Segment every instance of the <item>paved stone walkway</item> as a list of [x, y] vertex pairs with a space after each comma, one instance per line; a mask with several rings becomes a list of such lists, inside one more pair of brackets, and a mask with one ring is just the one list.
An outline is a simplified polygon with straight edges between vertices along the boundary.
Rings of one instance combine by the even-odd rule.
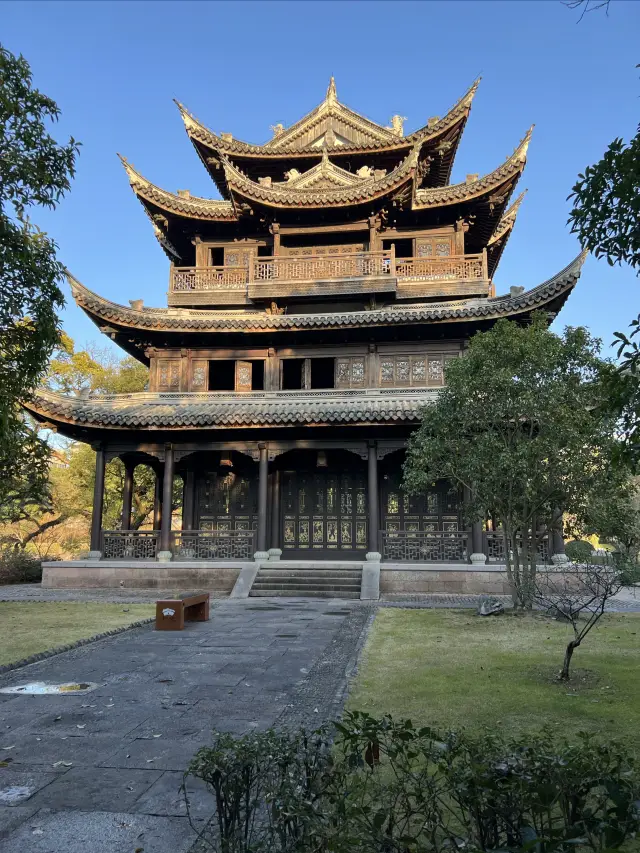
[[[150, 625], [67, 652], [0, 677], [0, 688], [40, 680], [53, 682], [88, 681], [100, 685], [91, 693], [63, 696], [0, 696], [0, 847], [4, 853], [131, 853], [140, 848], [146, 853], [185, 853], [194, 842], [179, 789], [184, 768], [195, 751], [209, 741], [212, 728], [238, 733], [278, 725], [318, 724], [334, 716], [341, 707], [347, 677], [374, 609], [359, 602], [294, 599], [276, 600], [218, 601], [208, 623], [190, 623], [184, 632], [155, 632]], [[192, 814], [203, 823], [211, 814], [210, 800], [202, 786], [189, 783]]]

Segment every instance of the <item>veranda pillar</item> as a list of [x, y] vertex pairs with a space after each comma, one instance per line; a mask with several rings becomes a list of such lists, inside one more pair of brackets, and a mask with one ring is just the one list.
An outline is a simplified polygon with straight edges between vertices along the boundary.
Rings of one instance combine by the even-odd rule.
[[192, 470], [187, 470], [184, 476], [183, 499], [182, 524], [182, 530], [193, 530], [194, 522], [195, 494], [195, 472]]
[[172, 555], [170, 550], [171, 542], [172, 504], [172, 498], [174, 471], [174, 454], [172, 444], [167, 444], [165, 448], [165, 453], [162, 496], [162, 513], [160, 543], [160, 550], [158, 554], [158, 559], [162, 561], [170, 561]]
[[135, 464], [128, 461], [124, 461], [124, 479], [122, 505], [121, 530], [131, 530], [131, 525], [132, 503], [134, 483], [134, 478]]
[[569, 561], [565, 552], [565, 546], [563, 534], [563, 515], [562, 510], [556, 509], [553, 516], [552, 525], [549, 537], [549, 543], [551, 554], [551, 561], [555, 564], [561, 564]]
[[381, 560], [381, 555], [378, 550], [379, 524], [378, 464], [377, 455], [377, 443], [371, 440], [368, 444], [368, 551], [366, 557], [367, 561], [378, 562]]
[[269, 557], [269, 561], [279, 560], [282, 555], [280, 543], [280, 471], [276, 469], [272, 473], [271, 508], [271, 527]]
[[[483, 536], [482, 521], [476, 520], [471, 522], [470, 531], [470, 538], [468, 544], [470, 549], [469, 560], [472, 565], [485, 565], [487, 558], [483, 550]], [[464, 492], [464, 497], [465, 503], [469, 503], [471, 499], [471, 490], [465, 487]]]
[[154, 531], [159, 531], [161, 527], [162, 511], [162, 482], [163, 480], [162, 469], [154, 468], [155, 481], [154, 496], [153, 519], [153, 527]]
[[100, 559], [101, 555], [101, 535], [104, 495], [105, 467], [105, 456], [102, 444], [95, 446], [96, 454], [96, 464], [91, 527], [90, 550], [89, 559]]
[[259, 443], [259, 471], [258, 494], [258, 513], [257, 536], [257, 550], [254, 556], [254, 560], [264, 560], [268, 559], [267, 544], [267, 522], [268, 500], [268, 456], [267, 445], [264, 443]]

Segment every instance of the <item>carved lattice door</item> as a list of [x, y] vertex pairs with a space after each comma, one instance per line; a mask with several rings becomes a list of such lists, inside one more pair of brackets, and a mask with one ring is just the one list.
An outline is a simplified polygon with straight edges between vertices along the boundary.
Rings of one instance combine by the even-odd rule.
[[198, 501], [198, 528], [202, 530], [250, 530], [256, 528], [257, 504], [257, 494], [256, 481], [230, 470], [226, 471], [204, 473], [199, 479], [197, 495]]
[[249, 361], [236, 361], [235, 366], [235, 391], [252, 391], [252, 363]]
[[343, 557], [362, 559], [367, 549], [367, 511], [366, 478], [363, 472], [355, 471], [335, 472], [321, 469], [313, 472], [297, 471], [284, 471], [282, 478], [282, 545], [285, 557], [298, 557], [309, 559], [322, 557], [332, 559]]
[[440, 481], [427, 491], [416, 495], [407, 495], [400, 487], [401, 475], [391, 472], [383, 476], [382, 503], [383, 530], [389, 533], [403, 531], [416, 533], [421, 531], [430, 532], [440, 531], [455, 532], [461, 529], [460, 518], [460, 500], [457, 494], [451, 491], [447, 482]]

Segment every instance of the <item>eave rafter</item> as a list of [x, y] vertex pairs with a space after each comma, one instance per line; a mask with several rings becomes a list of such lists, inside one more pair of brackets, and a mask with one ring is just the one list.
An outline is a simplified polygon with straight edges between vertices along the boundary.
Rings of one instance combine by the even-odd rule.
[[513, 188], [515, 182], [522, 172], [526, 163], [526, 157], [533, 129], [533, 125], [509, 158], [499, 167], [485, 176], [475, 180], [442, 187], [423, 189], [417, 189], [414, 194], [413, 209], [418, 210], [445, 206], [470, 201], [489, 194], [508, 184]]
[[366, 311], [334, 312], [307, 314], [268, 314], [264, 311], [234, 311], [154, 308], [150, 307], [126, 307], [106, 299], [91, 291], [71, 276], [69, 280], [75, 301], [100, 328], [106, 325], [126, 336], [147, 335], [151, 332], [168, 333], [236, 332], [259, 333], [281, 330], [302, 331], [306, 329], [320, 329], [441, 324], [490, 320], [506, 317], [516, 318], [535, 310], [543, 310], [551, 303], [562, 304], [578, 280], [586, 254], [583, 252], [564, 269], [542, 284], [528, 292], [516, 287], [509, 295], [485, 299], [473, 299], [413, 306], [393, 306]]
[[323, 188], [316, 190], [312, 187], [297, 189], [295, 185], [279, 184], [268, 186], [251, 180], [227, 158], [222, 158], [228, 185], [233, 193], [263, 205], [274, 207], [295, 207], [316, 208], [339, 207], [364, 203], [394, 191], [412, 180], [418, 163], [419, 148], [416, 144], [409, 154], [394, 170], [380, 177], [375, 176], [364, 178], [349, 186]]
[[528, 190], [524, 190], [511, 205], [503, 215], [499, 221], [493, 234], [487, 244], [487, 250], [488, 272], [490, 277], [493, 277], [510, 236], [514, 228], [519, 208]]
[[159, 209], [171, 215], [200, 220], [219, 221], [236, 221], [238, 218], [235, 206], [232, 201], [209, 199], [195, 196], [174, 194], [162, 189], [145, 178], [123, 157], [119, 155], [128, 176], [132, 189], [145, 208], [151, 212], [153, 221], [158, 223], [162, 229], [161, 217], [156, 219], [156, 214]]
[[[418, 143], [423, 153], [432, 150], [441, 162], [437, 171], [439, 185], [448, 181], [456, 151], [480, 81], [476, 80], [470, 88], [442, 119], [433, 120], [407, 136], [372, 122], [329, 97], [318, 107], [282, 134], [264, 145], [256, 145], [233, 139], [230, 134], [216, 134], [199, 121], [180, 103], [176, 101], [188, 135], [201, 159], [223, 196], [228, 199], [229, 193], [222, 164], [222, 158], [243, 161], [281, 162], [290, 159], [315, 157], [321, 154], [322, 146], [326, 146], [334, 157], [357, 154], [397, 155], [401, 157]], [[325, 134], [321, 145], [301, 145], [295, 142], [304, 126], [308, 129], [319, 122], [325, 122], [332, 112], [338, 112], [341, 121], [351, 125], [356, 130], [366, 128], [371, 133], [367, 143], [353, 143], [345, 139], [338, 145], [334, 136]]]

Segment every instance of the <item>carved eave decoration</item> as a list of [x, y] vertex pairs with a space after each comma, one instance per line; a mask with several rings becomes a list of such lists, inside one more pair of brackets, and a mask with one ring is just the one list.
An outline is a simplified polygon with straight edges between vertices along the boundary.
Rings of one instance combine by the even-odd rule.
[[492, 277], [497, 267], [507, 242], [514, 228], [519, 208], [528, 190], [524, 190], [511, 205], [499, 221], [493, 234], [487, 244], [488, 266], [489, 277]]
[[158, 217], [158, 211], [163, 211], [168, 214], [190, 219], [214, 221], [237, 221], [238, 215], [235, 204], [231, 201], [210, 199], [195, 196], [174, 194], [160, 188], [143, 177], [122, 155], [120, 158], [124, 166], [132, 188], [137, 197], [152, 217], [152, 221], [162, 228], [162, 217]]
[[[256, 145], [233, 139], [230, 134], [216, 134], [199, 121], [180, 103], [176, 101], [188, 135], [203, 162], [224, 198], [229, 198], [221, 158], [277, 161], [315, 156], [325, 146], [337, 157], [344, 155], [397, 153], [399, 158], [419, 142], [423, 151], [432, 151], [439, 159], [438, 169], [434, 169], [434, 178], [442, 184], [448, 180], [456, 151], [480, 81], [476, 80], [470, 88], [442, 119], [431, 120], [422, 127], [403, 137], [400, 129], [400, 117], [395, 117], [395, 130], [374, 123], [346, 107], [331, 95], [331, 84], [324, 101], [313, 111], [285, 131], [280, 124], [274, 126], [277, 135], [265, 145]], [[365, 135], [358, 142], [337, 131], [343, 121], [348, 129]], [[304, 144], [304, 133], [315, 134], [311, 144]]]
[[510, 157], [500, 166], [492, 172], [479, 179], [438, 188], [418, 189], [414, 192], [413, 210], [419, 210], [446, 206], [474, 200], [485, 196], [491, 206], [497, 206], [504, 205], [517, 180], [525, 167], [527, 151], [530, 143], [533, 127], [528, 132]]
[[343, 329], [349, 327], [373, 327], [418, 324], [441, 324], [490, 320], [527, 314], [553, 303], [554, 310], [558, 310], [578, 280], [585, 256], [584, 252], [563, 270], [544, 283], [529, 291], [514, 296], [510, 295], [486, 299], [474, 299], [406, 306], [387, 307], [365, 311], [335, 312], [308, 314], [281, 314], [263, 311], [244, 311], [206, 310], [123, 306], [106, 299], [91, 291], [71, 276], [67, 276], [76, 302], [99, 327], [108, 324], [123, 334], [140, 336], [155, 332], [164, 334], [169, 333], [234, 332], [260, 333], [281, 330], [303, 331], [307, 329]]
[[[316, 208], [339, 207], [360, 204], [386, 195], [411, 182], [418, 163], [419, 149], [417, 144], [405, 159], [391, 172], [381, 175], [372, 170], [365, 175], [354, 175], [330, 163], [325, 150], [322, 163], [302, 175], [294, 175], [292, 180], [282, 183], [253, 182], [228, 159], [223, 159], [227, 181], [232, 193], [270, 207], [309, 207]], [[321, 180], [325, 185], [316, 185], [315, 180]]]

